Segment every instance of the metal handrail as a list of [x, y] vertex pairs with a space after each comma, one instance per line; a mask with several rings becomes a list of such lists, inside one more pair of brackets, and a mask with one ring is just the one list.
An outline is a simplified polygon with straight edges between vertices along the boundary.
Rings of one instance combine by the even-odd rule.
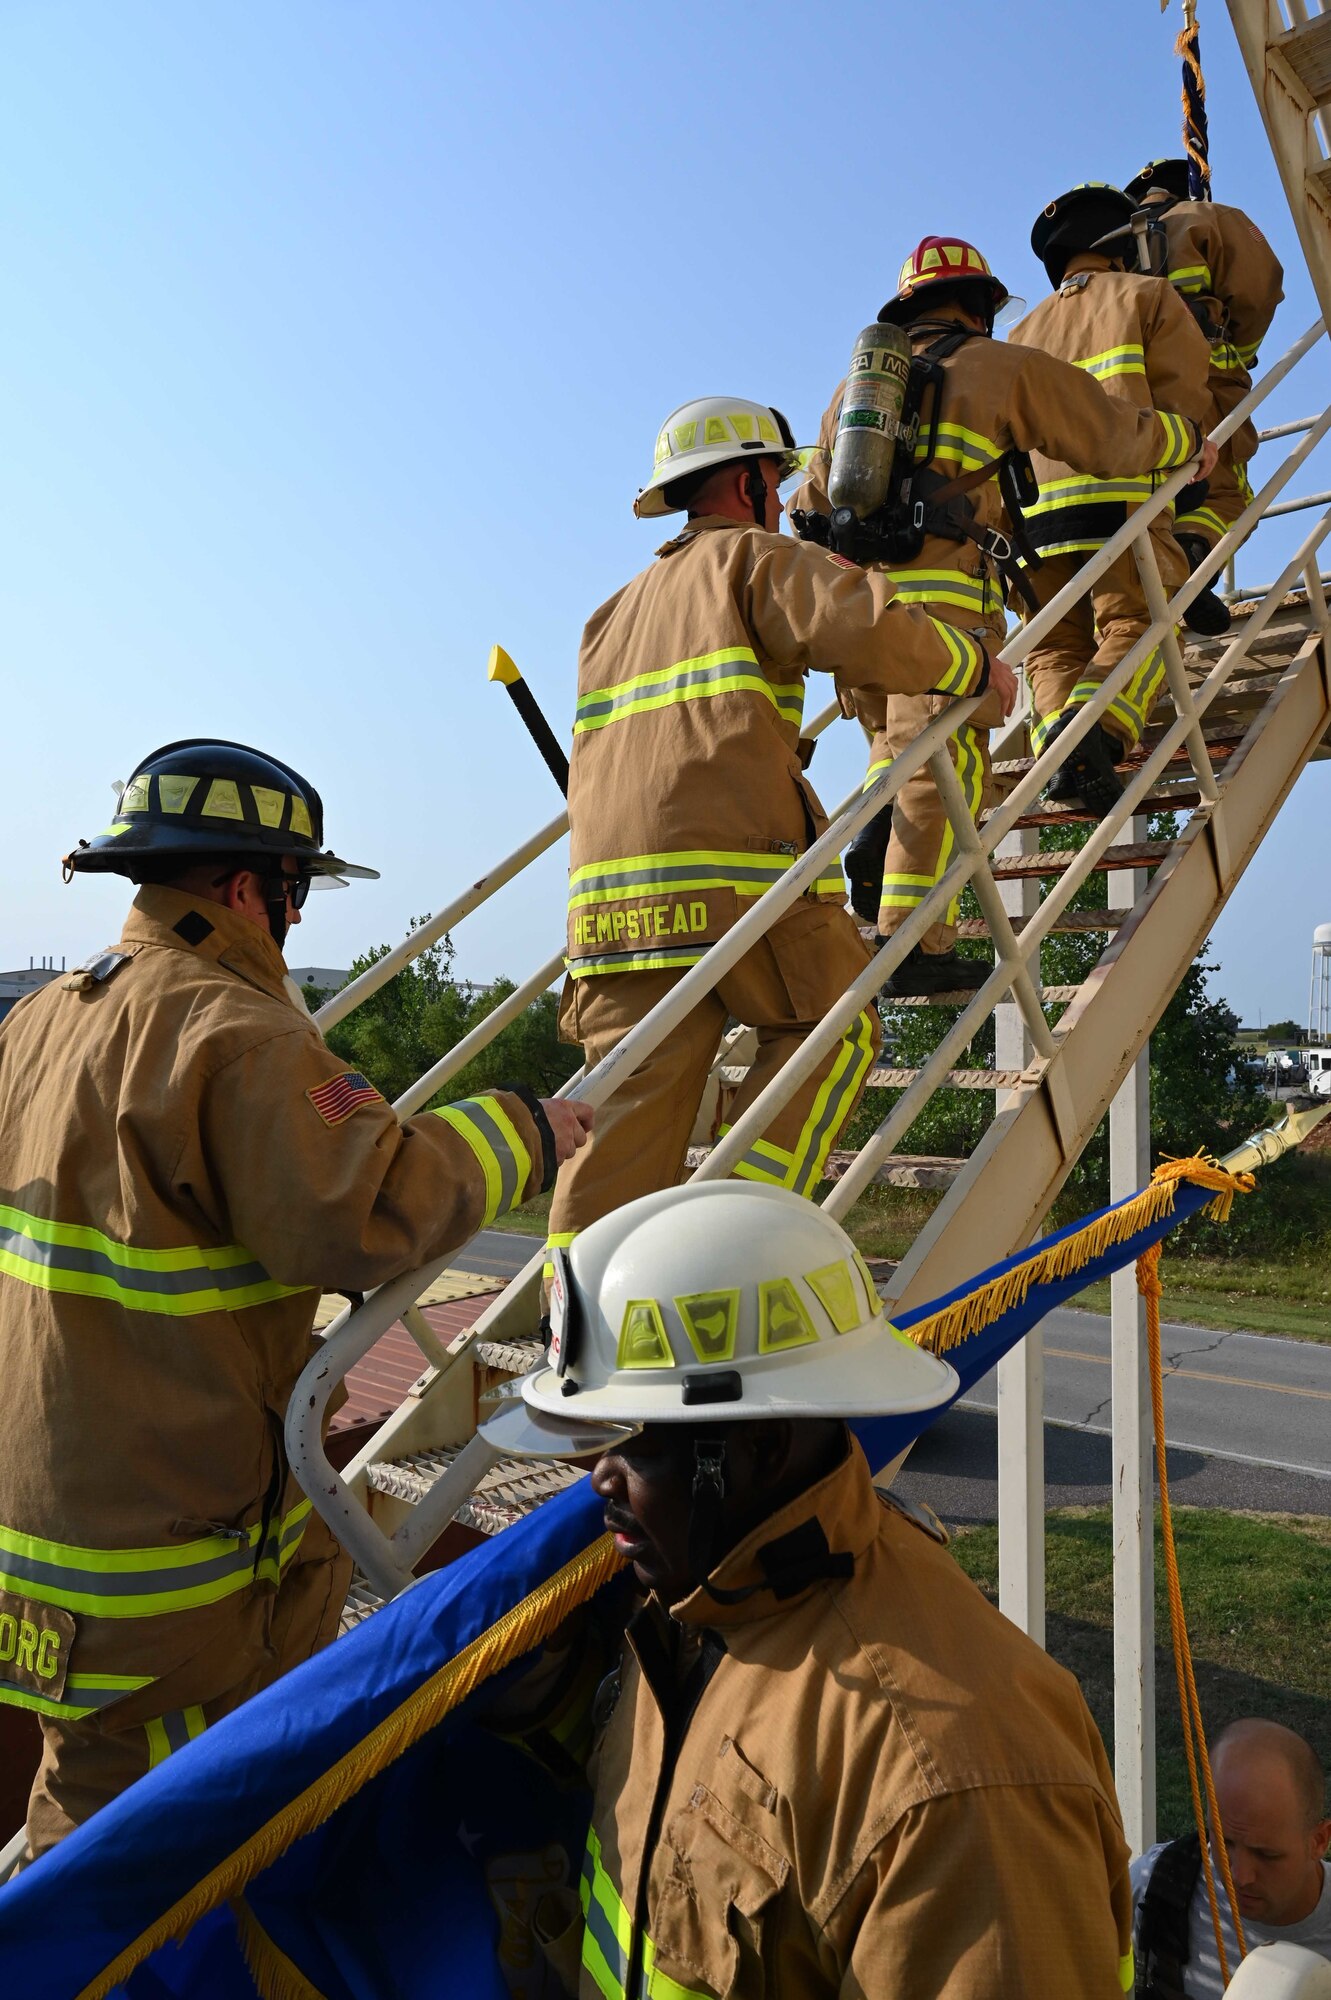
[[[1192, 577], [1185, 583], [1070, 725], [977, 833], [952, 769], [947, 740], [975, 707], [974, 699], [958, 702], [933, 722], [875, 783], [840, 810], [826, 832], [576, 1088], [585, 1102], [603, 1103], [874, 814], [928, 761], [956, 836], [958, 854], [941, 879], [697, 1171], [695, 1178], [717, 1178], [735, 1162], [960, 888], [973, 881], [991, 925], [998, 953], [993, 973], [829, 1198], [830, 1212], [843, 1213], [991, 1007], [1014, 987], [1040, 1058], [1048, 1065], [1055, 1046], [1028, 971], [1044, 936], [1182, 741], [1201, 748], [1199, 783], [1214, 783], [1198, 720], [1276, 610], [1277, 594], [1251, 620], [1145, 764], [1018, 940], [1003, 910], [988, 858], [1150, 651], [1173, 634], [1176, 621], [1331, 425], [1330, 407]], [[370, 1520], [349, 1485], [373, 1455], [373, 1445], [340, 1477], [328, 1463], [319, 1434], [331, 1387], [450, 1260], [444, 1259], [395, 1281], [335, 1321], [292, 1396], [287, 1431], [292, 1467], [373, 1583], [388, 1591], [403, 1587], [427, 1526], [495, 1457], [473, 1440], [431, 1497], [389, 1541]], [[1126, 548], [1149, 548], [1149, 525], [1191, 478], [1195, 464], [1177, 469], [1077, 574], [1002, 650], [1010, 666], [1023, 660]], [[1222, 443], [1321, 336], [1319, 319], [1213, 433]], [[539, 1252], [478, 1321], [474, 1335], [535, 1287], [541, 1260]], [[476, 1051], [485, 1023], [429, 1073], [429, 1095]], [[1277, 583], [1279, 592], [1331, 526], [1324, 520]], [[540, 991], [558, 971], [553, 959], [518, 991]], [[420, 930], [399, 947], [395, 970], [424, 945]], [[834, 704], [807, 733], [817, 734], [838, 713]], [[457, 903], [429, 926], [438, 937]], [[1054, 1099], [1059, 1130], [1071, 1113]], [[423, 1078], [404, 1098], [422, 1101]]]

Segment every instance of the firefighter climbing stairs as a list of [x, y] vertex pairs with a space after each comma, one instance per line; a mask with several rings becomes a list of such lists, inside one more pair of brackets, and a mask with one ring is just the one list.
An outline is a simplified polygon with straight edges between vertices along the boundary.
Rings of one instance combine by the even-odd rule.
[[[1302, 499], [1291, 483], [1331, 427], [1331, 406], [1302, 421], [1271, 426], [1256, 473], [1264, 481], [1236, 525], [1168, 603], [1148, 551], [1148, 525], [1188, 480], [1180, 467], [1047, 607], [1008, 640], [1004, 657], [1016, 667], [1107, 567], [1130, 549], [1139, 560], [1153, 623], [1055, 750], [1036, 760], [1020, 713], [994, 744], [995, 804], [977, 830], [955, 779], [946, 738], [972, 711], [964, 700], [930, 725], [869, 790], [844, 802], [827, 833], [766, 892], [599, 1068], [568, 1088], [601, 1103], [917, 769], [929, 765], [953, 826], [952, 857], [940, 882], [757, 1101], [711, 1145], [717, 1104], [742, 1081], [754, 1051], [738, 1031], [719, 1049], [688, 1170], [699, 1179], [730, 1173], [798, 1083], [797, 1064], [815, 1061], [880, 989], [944, 905], [969, 887], [981, 914], [963, 919], [960, 936], [993, 945], [993, 969], [980, 991], [930, 999], [947, 1008], [940, 1042], [919, 1066], [880, 1060], [869, 1082], [896, 1095], [877, 1130], [857, 1149], [832, 1155], [824, 1204], [840, 1218], [872, 1181], [936, 1189], [941, 1197], [906, 1256], [879, 1287], [900, 1311], [943, 1293], [1031, 1240], [1307, 763], [1323, 756], [1331, 711], [1328, 617], [1319, 553], [1331, 527], [1325, 494]], [[443, 1347], [414, 1307], [444, 1263], [396, 1281], [337, 1318], [294, 1394], [286, 1428], [293, 1467], [359, 1566], [347, 1623], [406, 1586], [444, 1532], [495, 1533], [578, 1476], [575, 1468], [502, 1460], [476, 1433], [478, 1404], [536, 1363], [540, 1251], [524, 1271], [487, 1300], [473, 1326]], [[1331, 98], [1331, 17], [1291, 0], [1288, 21], [1271, 0], [1230, 0], [1230, 10], [1324, 315], [1331, 312], [1331, 184], [1321, 117]], [[1125, 796], [1105, 821], [1047, 807], [1040, 796], [1055, 766], [1156, 646], [1164, 655], [1168, 682], [1152, 725], [1123, 769]], [[337, 1383], [399, 1319], [421, 1346], [422, 1371], [405, 1400], [340, 1475], [323, 1452], [322, 1422]], [[320, 1010], [322, 1023], [334, 1022], [554, 845], [568, 826], [561, 814]], [[937, 1090], [992, 1092], [995, 1116], [967, 1159], [903, 1155], [901, 1142]], [[563, 972], [554, 925], [549, 956], [490, 1017], [398, 1101], [403, 1116], [446, 1093], [447, 1081]], [[1264, 375], [1212, 435], [1222, 443], [1291, 377], [1314, 384], [1327, 352], [1320, 319]], [[1283, 561], [1260, 532], [1243, 561], [1271, 561], [1271, 581], [1237, 590], [1230, 567], [1238, 547], [1270, 517], [1310, 509], [1311, 526]], [[1189, 603], [1229, 571], [1234, 624], [1224, 637], [1181, 644], [1174, 634]], [[1078, 986], [1041, 984], [1041, 944], [1059, 934], [1104, 939], [1101, 954]], [[994, 1016], [1006, 1024], [993, 1067], [967, 1067], [966, 1051]], [[1178, 814], [1176, 837], [1149, 837], [1150, 814]], [[816, 735], [836, 720], [834, 705], [807, 726]], [[1082, 907], [1094, 877], [1097, 907]]]

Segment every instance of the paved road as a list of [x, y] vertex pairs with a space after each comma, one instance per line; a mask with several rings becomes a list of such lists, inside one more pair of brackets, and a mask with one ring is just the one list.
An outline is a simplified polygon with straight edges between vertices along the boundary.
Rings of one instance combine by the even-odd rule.
[[[1171, 1491], [1179, 1503], [1331, 1515], [1331, 1346], [1165, 1322], [1162, 1333]], [[1109, 1440], [1109, 1320], [1101, 1315], [1061, 1308], [1043, 1322], [1046, 1360], [1046, 1505], [1106, 1504], [1111, 1496], [1112, 1469]], [[900, 1477], [904, 1492], [927, 1501], [945, 1521], [990, 1520], [996, 1518], [996, 1389], [992, 1374], [919, 1441]], [[506, 1277], [523, 1268], [538, 1239], [487, 1230], [472, 1247], [476, 1266]]]

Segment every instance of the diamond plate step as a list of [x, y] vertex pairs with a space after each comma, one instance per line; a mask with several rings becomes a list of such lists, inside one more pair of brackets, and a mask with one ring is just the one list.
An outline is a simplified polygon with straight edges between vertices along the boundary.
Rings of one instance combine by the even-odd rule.
[[[1031, 854], [995, 857], [990, 865], [995, 880], [1015, 880], [1063, 873], [1081, 858], [1081, 849], [1051, 850]], [[1094, 864], [1094, 872], [1116, 869], [1129, 869], [1152, 865], [1166, 859], [1175, 844], [1168, 841], [1146, 841], [1108, 847]]]
[[476, 1364], [510, 1377], [524, 1375], [540, 1364], [544, 1351], [542, 1343], [536, 1340], [508, 1342], [481, 1339], [472, 1344], [471, 1353]]
[[[579, 1469], [554, 1461], [503, 1459], [487, 1472], [453, 1519], [486, 1535], [497, 1533], [585, 1475]], [[453, 1462], [460, 1446], [416, 1453], [399, 1460], [371, 1463], [365, 1475], [371, 1488], [413, 1505], [422, 1499]]]

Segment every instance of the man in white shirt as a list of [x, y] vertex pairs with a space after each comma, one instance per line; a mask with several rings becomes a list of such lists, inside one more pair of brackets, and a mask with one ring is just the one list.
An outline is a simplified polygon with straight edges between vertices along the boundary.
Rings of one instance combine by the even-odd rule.
[[[1331, 1869], [1324, 1858], [1331, 1835], [1331, 1819], [1326, 1816], [1324, 1771], [1315, 1750], [1300, 1735], [1276, 1722], [1253, 1718], [1232, 1723], [1220, 1736], [1211, 1755], [1215, 1789], [1247, 1946], [1287, 1941], [1331, 1959]], [[1197, 1836], [1155, 1846], [1132, 1864], [1137, 2000], [1219, 2000], [1224, 1991]], [[1220, 1901], [1222, 1930], [1231, 1977], [1240, 1962], [1237, 1941], [1222, 1887]]]

